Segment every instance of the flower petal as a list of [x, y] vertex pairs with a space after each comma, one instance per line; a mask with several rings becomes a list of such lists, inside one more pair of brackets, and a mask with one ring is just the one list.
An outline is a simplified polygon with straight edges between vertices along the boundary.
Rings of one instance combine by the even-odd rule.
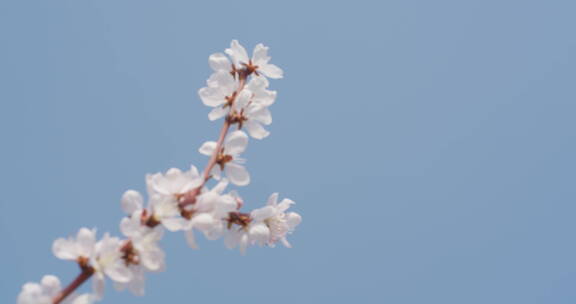
[[260, 43], [256, 45], [253, 51], [253, 55], [252, 58], [253, 64], [259, 66], [267, 64], [270, 59], [270, 58], [267, 54], [269, 48]]
[[164, 260], [164, 253], [161, 249], [157, 248], [155, 248], [155, 249], [143, 251], [141, 255], [141, 261], [143, 266], [150, 271], [158, 271], [162, 269], [163, 268]]
[[185, 231], [185, 235], [187, 243], [192, 249], [198, 249], [198, 246], [196, 242], [194, 234], [193, 229], [192, 229]]
[[261, 246], [267, 243], [269, 239], [270, 235], [270, 229], [263, 223], [257, 223], [253, 225], [252, 224], [249, 230], [250, 239], [253, 243], [257, 243]]
[[279, 198], [279, 193], [276, 192], [276, 193], [271, 194], [269, 198], [268, 197], [267, 205], [271, 205], [275, 206], [277, 204], [278, 196]]
[[220, 53], [216, 53], [209, 56], [209, 64], [211, 68], [215, 71], [223, 70], [228, 72], [231, 71], [231, 64], [228, 58], [224, 54]]
[[161, 222], [167, 230], [174, 232], [176, 231], [183, 230], [187, 221], [182, 218], [169, 217], [167, 218], [163, 218]]
[[57, 276], [51, 275], [46, 275], [42, 278], [41, 283], [41, 285], [44, 292], [46, 294], [52, 297], [56, 295], [61, 289], [61, 283]]
[[245, 124], [247, 130], [251, 137], [255, 138], [256, 139], [261, 139], [265, 138], [270, 135], [270, 132], [265, 129], [264, 128], [259, 122], [252, 120], [248, 120]]
[[125, 262], [121, 260], [117, 260], [114, 264], [109, 266], [105, 268], [105, 273], [113, 280], [121, 283], [125, 283], [129, 282], [132, 278], [132, 273], [128, 267], [123, 263]]
[[229, 180], [234, 184], [238, 186], [245, 186], [249, 184], [250, 182], [250, 176], [245, 167], [232, 162], [226, 164], [225, 168], [226, 174]]
[[233, 62], [237, 67], [243, 63], [248, 63], [249, 59], [246, 51], [244, 47], [236, 40], [232, 40], [230, 47], [230, 48], [226, 49], [225, 52], [227, 54], [233, 59]]
[[208, 141], [204, 143], [203, 143], [201, 147], [199, 148], [199, 152], [204, 155], [208, 156], [212, 156], [216, 148], [217, 144], [216, 142], [212, 141]]
[[96, 299], [100, 300], [103, 298], [105, 286], [105, 280], [103, 275], [97, 273], [93, 276], [92, 281], [92, 286]]
[[78, 233], [76, 243], [77, 241], [77, 250], [78, 250], [77, 254], [80, 256], [91, 257], [93, 252], [96, 241], [96, 230], [94, 229], [91, 230], [87, 228], [81, 228]]
[[78, 258], [75, 241], [69, 239], [59, 238], [53, 242], [52, 250], [55, 256], [61, 259], [68, 260], [74, 260]]
[[282, 213], [283, 213], [293, 204], [295, 204], [295, 202], [289, 199], [283, 199], [278, 205], [277, 210]]
[[224, 144], [225, 148], [225, 153], [233, 156], [241, 154], [245, 150], [248, 143], [248, 137], [245, 132], [240, 130], [236, 130], [228, 135]]
[[268, 125], [272, 123], [272, 117], [270, 112], [268, 108], [264, 106], [258, 105], [253, 105], [255, 106], [251, 106], [248, 112], [249, 119], [253, 119], [263, 124]]
[[204, 87], [200, 89], [199, 88], [198, 94], [202, 101], [206, 106], [215, 107], [222, 105], [225, 103], [225, 97], [224, 95], [220, 93], [220, 88], [216, 87]]
[[294, 212], [289, 212], [291, 213], [286, 214], [286, 219], [289, 230], [294, 230], [295, 227], [301, 223], [302, 219], [302, 218], [299, 214]]
[[267, 206], [253, 210], [250, 214], [250, 217], [256, 222], [260, 222], [275, 215], [276, 214], [275, 209], [273, 206]]
[[218, 106], [210, 111], [208, 115], [209, 120], [212, 121], [219, 119], [227, 115], [229, 111], [229, 108], [224, 108], [220, 106]]
[[126, 214], [131, 215], [137, 210], [142, 209], [143, 207], [143, 198], [141, 194], [137, 191], [133, 190], [127, 190], [123, 195], [121, 200], [121, 204], [122, 208]]
[[250, 90], [247, 89], [243, 89], [238, 95], [234, 103], [234, 107], [239, 110], [244, 108], [247, 107], [253, 94]]
[[278, 79], [283, 78], [283, 72], [280, 68], [273, 64], [266, 64], [258, 68], [258, 71], [265, 75], [266, 76], [273, 79]]

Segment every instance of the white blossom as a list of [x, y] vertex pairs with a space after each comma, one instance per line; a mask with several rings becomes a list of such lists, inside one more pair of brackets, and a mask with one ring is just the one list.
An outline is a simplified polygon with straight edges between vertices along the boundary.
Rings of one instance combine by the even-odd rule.
[[104, 285], [105, 275], [117, 282], [126, 283], [132, 279], [132, 273], [128, 268], [122, 257], [121, 247], [123, 243], [118, 237], [111, 237], [107, 232], [102, 239], [96, 245], [96, 256], [93, 263], [90, 265], [94, 268], [93, 283], [93, 288], [98, 299], [102, 298], [104, 291]]
[[283, 72], [280, 68], [273, 64], [269, 64], [269, 60], [272, 58], [267, 54], [269, 48], [261, 44], [256, 45], [251, 58], [249, 58], [245, 48], [236, 40], [232, 40], [230, 47], [224, 51], [232, 58], [233, 64], [238, 68], [242, 66], [251, 65], [255, 67], [256, 71], [270, 78], [277, 79], [283, 77]]
[[128, 237], [138, 257], [138, 263], [142, 265], [148, 271], [160, 271], [165, 268], [165, 264], [164, 260], [165, 254], [158, 243], [162, 238], [163, 234], [163, 229], [159, 226], [153, 228], [146, 226], [141, 223], [141, 211], [136, 211], [131, 217], [127, 217], [121, 220], [120, 228], [123, 234]]
[[261, 124], [268, 125], [272, 123], [272, 119], [271, 114], [267, 107], [259, 103], [253, 101], [254, 93], [248, 89], [244, 89], [239, 95], [235, 104], [235, 108], [240, 109], [235, 112], [239, 115], [240, 127], [245, 126], [250, 136], [256, 139], [262, 139], [266, 137], [270, 134]]
[[252, 213], [253, 217], [257, 214], [260, 218], [264, 218], [264, 222], [269, 229], [270, 233], [267, 239], [264, 238], [255, 240], [261, 244], [266, 244], [274, 248], [276, 242], [280, 241], [285, 247], [291, 247], [290, 243], [287, 241], [286, 236], [294, 231], [295, 227], [301, 223], [301, 217], [298, 213], [292, 212], [286, 213], [286, 211], [294, 202], [289, 199], [285, 199], [278, 203], [278, 193], [273, 193], [268, 200], [267, 206], [253, 211]]
[[246, 169], [243, 165], [246, 161], [238, 156], [245, 150], [248, 143], [248, 136], [242, 130], [236, 130], [227, 136], [220, 151], [216, 151], [217, 143], [213, 141], [206, 142], [200, 147], [199, 152], [204, 155], [211, 156], [215, 153], [218, 153], [217, 160], [217, 165], [214, 166], [211, 173], [215, 179], [221, 179], [221, 171], [224, 170], [228, 179], [234, 184], [240, 186], [244, 186], [250, 184], [250, 176]]
[[216, 185], [211, 189], [204, 188], [202, 193], [198, 196], [196, 202], [192, 205], [185, 209], [190, 212], [191, 218], [187, 221], [185, 229], [186, 231], [186, 238], [189, 246], [196, 250], [198, 246], [195, 239], [194, 230], [198, 230], [204, 233], [205, 237], [212, 240], [219, 238], [224, 230], [224, 223], [223, 221], [229, 212], [236, 210], [238, 206], [236, 198], [231, 194], [222, 194], [228, 184], [228, 180], [224, 178]]
[[193, 165], [189, 171], [183, 172], [176, 168], [169, 169], [165, 174], [159, 173], [147, 175], [147, 185], [149, 197], [149, 203], [152, 214], [152, 216], [170, 231], [177, 231], [183, 229], [184, 221], [180, 215], [180, 210], [178, 204], [178, 196], [183, 194], [200, 186], [203, 181], [198, 172], [198, 170]]

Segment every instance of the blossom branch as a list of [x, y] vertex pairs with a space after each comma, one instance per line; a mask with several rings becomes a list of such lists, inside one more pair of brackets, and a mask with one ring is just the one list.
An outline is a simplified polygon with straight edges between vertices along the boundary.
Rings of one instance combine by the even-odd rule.
[[[256, 45], [251, 59], [238, 41], [233, 40], [225, 55], [220, 52], [209, 56], [209, 63], [214, 72], [207, 81], [207, 86], [198, 91], [203, 104], [214, 108], [208, 115], [210, 120], [225, 118], [217, 140], [206, 142], [199, 148], [199, 152], [209, 157], [204, 171], [200, 174], [194, 165], [187, 172], [173, 167], [166, 172], [145, 175], [148, 194], [148, 205], [144, 207], [144, 198], [138, 191], [128, 190], [122, 196], [121, 205], [126, 215], [120, 222], [120, 229], [125, 238], [112, 237], [107, 232], [99, 241], [96, 237], [96, 229], [81, 228], [75, 237], [57, 239], [53, 244], [52, 251], [59, 259], [75, 261], [80, 265], [81, 272], [67, 287], [61, 288], [59, 279], [51, 275], [44, 276], [40, 283], [25, 283], [18, 297], [17, 304], [90, 304], [102, 298], [105, 278], [112, 279], [118, 289], [127, 288], [136, 295], [144, 295], [145, 273], [161, 271], [165, 268], [165, 254], [158, 244], [165, 231], [184, 231], [190, 247], [197, 248], [194, 231], [201, 231], [207, 239], [213, 240], [223, 237], [225, 246], [231, 249], [238, 247], [243, 255], [248, 245], [273, 246], [279, 242], [290, 248], [286, 238], [302, 220], [296, 212], [285, 212], [294, 202], [286, 198], [279, 202], [277, 193], [272, 194], [265, 206], [248, 212], [239, 212], [244, 202], [235, 190], [223, 193], [230, 182], [238, 187], [250, 184], [250, 176], [244, 165], [245, 160], [240, 157], [246, 148], [249, 136], [261, 140], [270, 134], [262, 125], [269, 125], [272, 119], [268, 107], [274, 103], [277, 93], [267, 89], [269, 85], [267, 78], [282, 78], [282, 70], [269, 62], [268, 48], [261, 44]], [[94, 282], [94, 294], [77, 295], [73, 293], [91, 277]], [[213, 177], [219, 182], [210, 189], [206, 184]], [[229, 131], [237, 123], [238, 130]]]

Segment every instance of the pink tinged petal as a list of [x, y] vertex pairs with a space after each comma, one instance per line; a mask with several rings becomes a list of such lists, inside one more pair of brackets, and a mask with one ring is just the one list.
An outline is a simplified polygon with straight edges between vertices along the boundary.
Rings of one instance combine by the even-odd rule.
[[144, 296], [145, 294], [145, 278], [142, 267], [138, 267], [135, 271], [135, 275], [133, 279], [129, 284], [129, 289], [134, 295], [139, 296]]
[[227, 115], [229, 111], [229, 108], [224, 108], [219, 106], [210, 111], [208, 115], [209, 120], [212, 121], [219, 119]]
[[132, 278], [132, 273], [128, 267], [124, 264], [124, 261], [120, 260], [118, 260], [113, 264], [105, 268], [105, 273], [113, 280], [117, 282], [124, 283], [125, 283], [129, 282]]
[[241, 255], [245, 255], [246, 254], [246, 250], [248, 245], [248, 235], [243, 233], [240, 238], [239, 245]]
[[246, 89], [243, 89], [237, 97], [234, 103], [234, 106], [237, 110], [245, 108], [248, 104], [253, 94], [250, 90]]
[[187, 173], [191, 180], [182, 191], [188, 191], [189, 189], [198, 187], [202, 184], [203, 180], [200, 175], [198, 170], [193, 164], [190, 169]]
[[248, 63], [249, 59], [246, 51], [244, 47], [236, 40], [232, 40], [230, 47], [230, 48], [225, 50], [225, 53], [232, 57], [235, 64], [238, 65], [242, 63]]
[[273, 64], [266, 64], [258, 68], [258, 71], [265, 75], [266, 76], [273, 79], [278, 79], [283, 78], [283, 72], [280, 68]]
[[193, 230], [192, 229], [185, 231], [185, 235], [187, 243], [192, 249], [198, 249], [198, 245], [197, 245]]
[[223, 95], [220, 92], [219, 88], [211, 87], [203, 87], [198, 91], [199, 97], [200, 97], [202, 101], [206, 106], [215, 107], [222, 105], [225, 103], [225, 99]]
[[133, 190], [128, 190], [123, 194], [121, 202], [122, 208], [126, 214], [130, 215], [136, 211], [143, 208], [143, 198], [141, 194], [137, 191]]
[[238, 186], [245, 186], [249, 184], [250, 182], [250, 176], [245, 167], [232, 162], [226, 164], [225, 169], [226, 174], [229, 180], [234, 184]]
[[211, 75], [207, 81], [208, 86], [215, 89], [214, 94], [219, 95], [223, 103], [226, 96], [230, 96], [236, 89], [238, 85], [238, 83], [234, 76], [228, 71], [220, 71]]
[[284, 213], [292, 204], [295, 204], [295, 202], [289, 199], [283, 199], [278, 205], [277, 209], [280, 213]]
[[164, 234], [164, 230], [160, 227], [157, 226], [157, 227], [148, 232], [147, 236], [148, 236], [150, 240], [157, 241], [161, 240]]
[[294, 230], [295, 227], [301, 223], [302, 219], [302, 218], [299, 214], [294, 212], [291, 212], [286, 215], [286, 220], [289, 230]]
[[226, 214], [231, 211], [237, 210], [238, 208], [238, 200], [230, 195], [224, 195], [219, 202], [218, 207], [219, 211], [224, 213], [225, 214]]
[[211, 214], [205, 213], [200, 213], [192, 218], [192, 226], [196, 228], [203, 231], [209, 231], [213, 226], [215, 221]]
[[193, 165], [191, 165], [191, 167], [189, 171], [187, 173], [190, 177], [194, 179], [200, 177], [198, 169]]
[[43, 290], [45, 294], [49, 295], [51, 297], [55, 296], [61, 289], [61, 283], [59, 279], [56, 276], [52, 275], [46, 275], [42, 278], [41, 283], [41, 285]]
[[224, 144], [225, 148], [225, 153], [235, 156], [241, 154], [245, 150], [248, 143], [248, 137], [245, 132], [240, 130], [236, 130], [228, 135], [226, 139]]
[[250, 238], [253, 242], [257, 243], [261, 246], [267, 243], [269, 239], [270, 235], [270, 229], [263, 223], [258, 223], [250, 226], [249, 232]]
[[183, 230], [187, 221], [182, 218], [163, 218], [161, 222], [166, 229], [173, 232], [181, 230]]
[[231, 71], [231, 64], [228, 58], [224, 54], [220, 53], [216, 53], [209, 56], [209, 64], [211, 68], [215, 71], [223, 70], [228, 72]]
[[221, 178], [221, 170], [219, 165], [215, 165], [212, 170], [211, 173], [212, 177], [216, 180], [220, 180]]
[[44, 299], [40, 300], [43, 296], [40, 284], [29, 282], [23, 285], [20, 293], [17, 299], [17, 304], [47, 304], [51, 302], [48, 298], [44, 297]]
[[274, 207], [268, 205], [268, 206], [253, 210], [250, 214], [251, 217], [255, 222], [259, 222], [263, 221], [268, 218], [273, 217], [276, 213]]
[[254, 103], [263, 106], [267, 107], [273, 104], [275, 101], [277, 95], [277, 91], [273, 91], [265, 90], [266, 91], [259, 92], [252, 99]]
[[291, 244], [289, 243], [285, 237], [282, 237], [281, 240], [282, 244], [287, 248], [292, 248]]
[[199, 148], [199, 152], [204, 155], [208, 156], [212, 156], [216, 148], [217, 144], [216, 142], [212, 141], [207, 141]]
[[208, 191], [198, 196], [194, 210], [197, 212], [207, 212], [211, 211], [220, 199], [220, 195], [213, 191]]
[[268, 199], [267, 204], [268, 205], [273, 205], [273, 206], [277, 204], [278, 199], [279, 195], [279, 193], [273, 193], [273, 195], [272, 193]]
[[77, 235], [77, 245], [78, 255], [86, 257], [91, 257], [93, 252], [96, 241], [95, 234], [96, 236], [96, 230], [94, 229], [91, 230], [87, 228], [81, 228]]
[[261, 76], [254, 76], [248, 83], [245, 87], [255, 93], [259, 93], [260, 91], [264, 91], [269, 85], [269, 81], [265, 77]]
[[53, 244], [52, 249], [54, 255], [60, 259], [69, 260], [75, 260], [78, 256], [75, 242], [72, 240], [62, 238], [56, 239]]
[[102, 299], [104, 295], [105, 283], [105, 279], [103, 275], [99, 273], [95, 273], [95, 275], [93, 275], [92, 282], [92, 286], [94, 294], [96, 298], [96, 299], [100, 300]]
[[270, 112], [268, 108], [263, 106], [257, 105], [256, 105], [252, 107], [251, 108], [248, 114], [250, 118], [262, 123], [266, 125], [268, 125], [272, 123], [272, 117]]
[[237, 231], [229, 231], [231, 232], [227, 233], [224, 239], [224, 243], [225, 245], [228, 249], [232, 249], [238, 246], [242, 233]]
[[128, 237], [134, 235], [135, 231], [135, 230], [131, 222], [131, 218], [128, 218], [126, 217], [122, 219], [120, 223], [120, 230], [122, 233], [124, 235]]
[[265, 129], [264, 128], [259, 122], [252, 120], [250, 120], [245, 123], [245, 126], [250, 136], [256, 139], [261, 139], [265, 138], [270, 135], [270, 132]]
[[141, 261], [143, 266], [150, 271], [160, 271], [164, 266], [164, 253], [161, 249], [157, 248], [150, 250], [144, 250], [141, 254]]
[[253, 55], [252, 59], [253, 63], [254, 64], [258, 66], [267, 64], [270, 59], [270, 58], [267, 54], [269, 48], [260, 43], [256, 45], [253, 51]]
[[229, 183], [227, 179], [222, 179], [217, 185], [213, 187], [211, 191], [216, 193], [218, 194], [222, 194], [225, 189], [228, 185]]

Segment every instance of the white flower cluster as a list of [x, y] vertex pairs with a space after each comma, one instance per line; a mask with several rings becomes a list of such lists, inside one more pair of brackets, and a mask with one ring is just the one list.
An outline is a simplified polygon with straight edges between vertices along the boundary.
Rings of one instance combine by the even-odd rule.
[[[128, 190], [122, 196], [121, 205], [126, 215], [120, 222], [120, 229], [125, 238], [112, 237], [107, 232], [98, 241], [95, 229], [81, 228], [75, 237], [57, 239], [53, 244], [53, 252], [57, 258], [78, 262], [82, 273], [64, 290], [56, 276], [45, 276], [40, 283], [26, 283], [17, 299], [18, 304], [68, 303], [73, 304], [88, 304], [103, 298], [105, 277], [112, 280], [117, 290], [128, 289], [136, 295], [144, 295], [145, 273], [161, 271], [165, 268], [165, 254], [159, 244], [165, 229], [169, 231], [184, 231], [188, 244], [193, 248], [197, 248], [195, 230], [210, 240], [223, 238], [226, 248], [239, 248], [243, 255], [249, 245], [273, 246], [280, 241], [285, 247], [291, 247], [286, 238], [302, 220], [299, 214], [287, 211], [294, 202], [286, 198], [278, 203], [278, 193], [271, 194], [265, 206], [245, 213], [239, 210], [245, 204], [236, 191], [225, 191], [230, 183], [240, 187], [250, 184], [250, 175], [244, 166], [245, 160], [240, 157], [246, 148], [249, 138], [244, 129], [255, 139], [262, 139], [271, 134], [261, 125], [269, 125], [272, 120], [268, 107], [274, 103], [277, 92], [268, 90], [269, 83], [267, 78], [283, 78], [282, 70], [269, 62], [268, 47], [258, 43], [250, 59], [242, 45], [233, 39], [230, 47], [223, 52], [209, 56], [209, 63], [214, 72], [207, 81], [207, 86], [198, 91], [204, 104], [213, 108], [208, 116], [210, 120], [224, 118], [224, 126], [218, 141], [207, 141], [199, 148], [199, 152], [210, 157], [203, 175], [193, 166], [187, 171], [173, 168], [164, 173], [146, 175], [147, 200], [136, 190]], [[73, 291], [91, 276], [94, 293], [76, 295]], [[212, 178], [218, 181], [209, 189], [207, 182]], [[238, 129], [228, 133], [233, 126]]]

